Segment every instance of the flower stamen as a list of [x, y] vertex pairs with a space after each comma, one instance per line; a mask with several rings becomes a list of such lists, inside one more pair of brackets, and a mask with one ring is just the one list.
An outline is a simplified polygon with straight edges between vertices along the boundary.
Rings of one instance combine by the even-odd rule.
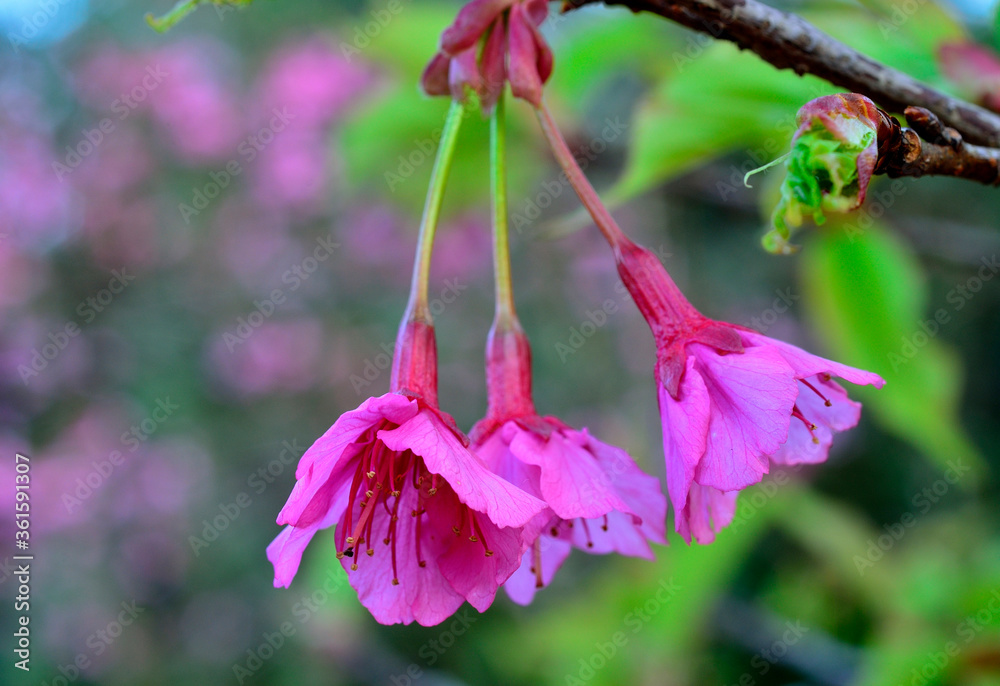
[[811, 384], [808, 380], [800, 379], [800, 381], [814, 392], [818, 396], [824, 401], [826, 407], [832, 407], [832, 402]]

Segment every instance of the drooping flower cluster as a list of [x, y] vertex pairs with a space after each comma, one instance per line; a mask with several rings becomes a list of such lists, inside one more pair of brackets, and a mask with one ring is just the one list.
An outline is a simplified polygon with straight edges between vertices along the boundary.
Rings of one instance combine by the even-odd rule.
[[469, 92], [477, 93], [486, 111], [492, 110], [503, 89], [505, 82], [509, 81], [513, 95], [540, 106], [543, 86], [552, 73], [554, 56], [538, 29], [548, 15], [548, 0], [473, 0], [460, 11], [454, 23], [442, 33], [439, 51], [427, 66], [422, 77], [422, 86], [429, 95], [450, 95], [463, 101]]
[[420, 350], [412, 378], [395, 373], [391, 393], [366, 400], [358, 409], [344, 414], [302, 457], [296, 472], [297, 483], [277, 521], [288, 526], [267, 549], [275, 568], [275, 586], [288, 586], [295, 575], [304, 550], [317, 531], [336, 525], [337, 556], [350, 571], [350, 580], [362, 602], [379, 622], [435, 624], [447, 618], [466, 600], [482, 612], [491, 604], [498, 588], [516, 569], [522, 552], [522, 528], [545, 508], [545, 504], [489, 471], [467, 448], [467, 442], [450, 417], [437, 408], [433, 328], [413, 321], [405, 325], [399, 341], [404, 350]]
[[[501, 584], [516, 603], [526, 604], [551, 580], [574, 547], [591, 553], [653, 558], [650, 542], [665, 544], [666, 501], [658, 478], [644, 473], [627, 453], [534, 408], [530, 345], [515, 313], [509, 264], [504, 149], [504, 85], [536, 107], [542, 128], [566, 176], [610, 244], [623, 283], [651, 328], [658, 349], [654, 375], [662, 424], [668, 495], [673, 505], [675, 530], [688, 542], [708, 543], [732, 521], [739, 491], [761, 481], [772, 465], [824, 462], [835, 434], [858, 424], [860, 407], [833, 378], [881, 387], [879, 375], [832, 362], [740, 326], [708, 319], [688, 302], [656, 257], [624, 236], [579, 168], [542, 100], [541, 88], [551, 71], [552, 57], [537, 31], [548, 10], [541, 0], [473, 0], [444, 33], [440, 51], [423, 75], [426, 91], [455, 98], [435, 161], [416, 257], [410, 299], [397, 339], [390, 391], [341, 416], [299, 461], [294, 489], [277, 520], [287, 526], [266, 551], [275, 568], [275, 586], [289, 586], [298, 569], [305, 549], [317, 531], [334, 526], [337, 554], [362, 602], [379, 622], [437, 624], [467, 601], [481, 612], [491, 605]], [[436, 346], [427, 300], [429, 267], [434, 231], [465, 100], [471, 88], [491, 115], [491, 172], [496, 309], [486, 348], [487, 412], [467, 438], [438, 406]]]

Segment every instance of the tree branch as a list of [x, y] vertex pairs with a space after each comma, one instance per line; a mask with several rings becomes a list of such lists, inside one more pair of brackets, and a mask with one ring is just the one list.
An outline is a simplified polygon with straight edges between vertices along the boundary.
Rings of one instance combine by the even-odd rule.
[[967, 144], [956, 130], [945, 126], [931, 111], [918, 107], [908, 107], [905, 111], [906, 120], [912, 128], [901, 127], [896, 120], [883, 111], [878, 133], [878, 160], [874, 169], [875, 174], [884, 173], [893, 178], [902, 176], [947, 175], [996, 186], [1000, 184], [1000, 149]]
[[[596, 2], [627, 7], [634, 12], [647, 11], [672, 20], [688, 28], [733, 42], [741, 48], [751, 50], [776, 67], [791, 69], [800, 75], [809, 73], [847, 90], [865, 95], [889, 111], [902, 112], [909, 106], [918, 106], [934, 113], [940, 121], [959, 132], [967, 143], [1000, 147], [1000, 115], [944, 94], [899, 71], [875, 61], [831, 37], [800, 17], [780, 11], [755, 0], [564, 0], [563, 12]], [[927, 168], [938, 168], [935, 162]]]

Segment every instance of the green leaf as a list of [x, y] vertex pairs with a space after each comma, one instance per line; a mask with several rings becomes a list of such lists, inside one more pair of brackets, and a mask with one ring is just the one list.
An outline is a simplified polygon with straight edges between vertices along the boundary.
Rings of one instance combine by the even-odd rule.
[[552, 47], [555, 52], [555, 69], [546, 89], [548, 97], [577, 105], [589, 97], [594, 97], [608, 77], [619, 72], [653, 82], [661, 78], [672, 65], [662, 57], [675, 49], [684, 50], [680, 32], [668, 22], [651, 20], [648, 16], [633, 13], [625, 8], [590, 8], [587, 13], [552, 14], [542, 27], [552, 39]]
[[[833, 87], [813, 77], [799, 77], [792, 72], [777, 70], [752, 53], [740, 51], [732, 44], [719, 42], [708, 47], [701, 55], [682, 65], [659, 86], [636, 114], [629, 158], [622, 178], [611, 194], [614, 201], [620, 202], [686, 171], [714, 156], [744, 146], [755, 167], [784, 151], [795, 128], [795, 114], [804, 102], [834, 91]], [[732, 179], [725, 179], [722, 184], [732, 186]]]
[[977, 485], [984, 464], [958, 421], [958, 406], [962, 380], [962, 366], [953, 352], [933, 336], [927, 335], [921, 323], [935, 315], [926, 310], [926, 287], [921, 267], [907, 247], [876, 225], [863, 232], [846, 225], [837, 219], [804, 252], [801, 270], [805, 300], [814, 326], [828, 346], [831, 356], [840, 361], [878, 373], [886, 379], [886, 386], [878, 391], [868, 387], [854, 389], [883, 427], [913, 444], [943, 469], [951, 462], [959, 460], [973, 469], [957, 483], [966, 489]]

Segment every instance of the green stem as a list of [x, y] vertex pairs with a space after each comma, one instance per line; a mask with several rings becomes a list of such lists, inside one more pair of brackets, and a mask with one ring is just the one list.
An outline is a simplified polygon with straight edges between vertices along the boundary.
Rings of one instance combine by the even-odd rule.
[[536, 110], [541, 126], [555, 157], [581, 201], [608, 242], [613, 248], [628, 240], [607, 209], [577, 163], [566, 142], [558, 128], [544, 100], [541, 106]]
[[409, 301], [407, 311], [409, 318], [430, 323], [432, 319], [428, 306], [428, 287], [432, 249], [446, 184], [453, 159], [458, 135], [464, 112], [464, 106], [457, 101], [453, 101], [446, 120], [432, 171], [420, 227]]
[[505, 93], [501, 92], [491, 117], [490, 160], [492, 200], [492, 224], [495, 280], [496, 322], [509, 322], [515, 318], [511, 279], [507, 205], [506, 170], [505, 97]]

